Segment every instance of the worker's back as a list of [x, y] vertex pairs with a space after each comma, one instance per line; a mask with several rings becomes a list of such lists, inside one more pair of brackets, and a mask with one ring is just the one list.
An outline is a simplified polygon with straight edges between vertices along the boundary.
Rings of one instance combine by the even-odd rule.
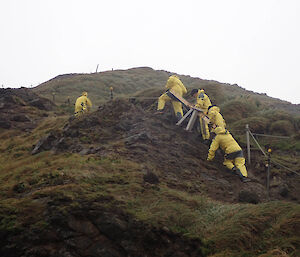
[[78, 97], [75, 103], [75, 112], [81, 111], [83, 108], [85, 104], [86, 106], [87, 101], [87, 97], [83, 95], [83, 96]]
[[178, 77], [174, 75], [171, 75], [167, 81], [166, 86], [167, 89], [171, 89], [177, 94], [181, 96], [187, 93], [187, 89], [186, 88]]
[[238, 143], [236, 141], [228, 131], [227, 131], [224, 133], [217, 134], [215, 138], [214, 139], [219, 145], [222, 150], [227, 154], [235, 152], [242, 150]]
[[81, 96], [76, 99], [75, 106], [75, 111], [74, 111], [76, 116], [81, 113], [89, 111], [89, 110], [92, 106], [92, 103], [87, 96], [87, 93], [83, 91], [82, 96]]

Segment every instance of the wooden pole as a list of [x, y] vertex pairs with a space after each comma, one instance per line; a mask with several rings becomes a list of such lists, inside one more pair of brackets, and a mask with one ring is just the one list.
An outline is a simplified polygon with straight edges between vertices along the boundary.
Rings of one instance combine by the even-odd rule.
[[251, 158], [250, 143], [249, 129], [249, 125], [247, 123], [246, 126], [246, 132], [247, 148], [248, 163], [250, 166], [251, 162]]
[[268, 160], [267, 175], [267, 189], [268, 199], [270, 196], [270, 191], [269, 193], [270, 189], [270, 174], [271, 158], [271, 150], [269, 147], [268, 152]]
[[96, 68], [96, 74], [98, 69], [99, 64], [98, 64]]
[[197, 110], [193, 110], [191, 117], [189, 121], [185, 130], [190, 132], [191, 131], [192, 131], [194, 124], [196, 120], [199, 116], [198, 117], [198, 112]]
[[110, 99], [113, 100], [113, 87], [110, 87]]

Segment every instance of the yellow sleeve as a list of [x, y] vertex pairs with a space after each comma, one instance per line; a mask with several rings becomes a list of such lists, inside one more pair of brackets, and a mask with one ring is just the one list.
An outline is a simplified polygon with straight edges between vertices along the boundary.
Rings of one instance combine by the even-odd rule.
[[211, 102], [208, 96], [206, 95], [204, 99], [204, 108], [207, 109], [208, 109], [209, 106], [211, 106]]
[[179, 82], [181, 83], [179, 83], [182, 90], [182, 93], [185, 94], [187, 93], [187, 90], [183, 83], [180, 81]]
[[214, 159], [216, 150], [220, 147], [219, 146], [218, 137], [216, 136], [213, 140], [210, 146], [210, 148], [208, 154], [207, 160], [210, 161]]
[[165, 86], [166, 89], [170, 89], [174, 86], [175, 82], [175, 81], [174, 77], [169, 77]]
[[226, 125], [225, 121], [220, 113], [217, 113], [215, 117], [215, 124], [219, 127], [225, 128], [226, 126]]

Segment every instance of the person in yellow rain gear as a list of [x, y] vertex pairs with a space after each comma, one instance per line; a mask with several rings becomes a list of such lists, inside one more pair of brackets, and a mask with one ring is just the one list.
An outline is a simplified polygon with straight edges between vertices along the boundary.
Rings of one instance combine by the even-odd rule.
[[224, 160], [223, 164], [229, 169], [231, 170], [239, 176], [242, 182], [248, 182], [251, 180], [247, 176], [247, 171], [245, 165], [245, 160], [242, 149], [236, 141], [232, 136], [229, 131], [221, 127], [214, 127], [214, 132], [216, 135], [213, 140], [210, 146], [207, 159], [208, 161], [212, 161], [214, 159], [216, 150], [220, 147], [225, 153]]
[[[208, 107], [208, 110], [207, 115], [210, 121], [211, 127], [212, 127], [215, 125], [215, 127], [220, 127], [225, 129], [226, 127], [226, 123], [223, 117], [220, 112], [220, 108], [219, 107], [215, 105], [212, 105]], [[213, 127], [211, 130], [211, 132], [215, 132], [214, 131]]]
[[[197, 100], [195, 107], [201, 108], [203, 111], [204, 115], [207, 115], [208, 108], [212, 105], [210, 100], [207, 94], [206, 95], [203, 89], [192, 89], [191, 94], [191, 96], [195, 97]], [[208, 124], [209, 123], [205, 122], [203, 118], [199, 117], [200, 127], [200, 132], [201, 130], [202, 137], [205, 142], [209, 142], [210, 136], [210, 134]]]
[[182, 96], [187, 93], [187, 89], [181, 81], [178, 76], [174, 75], [173, 75], [168, 78], [165, 88], [167, 89], [167, 92], [166, 92], [160, 96], [158, 100], [157, 113], [161, 113], [161, 112], [164, 108], [166, 102], [168, 101], [172, 101], [172, 103], [175, 115], [178, 121], [179, 120], [183, 117], [183, 114], [182, 103], [168, 96], [168, 90], [171, 90], [175, 93], [180, 96]]
[[75, 104], [75, 109], [74, 113], [75, 117], [78, 117], [85, 113], [89, 112], [92, 106], [92, 102], [90, 100], [87, 96], [88, 95], [87, 92], [83, 92], [82, 95], [83, 96], [78, 97]]

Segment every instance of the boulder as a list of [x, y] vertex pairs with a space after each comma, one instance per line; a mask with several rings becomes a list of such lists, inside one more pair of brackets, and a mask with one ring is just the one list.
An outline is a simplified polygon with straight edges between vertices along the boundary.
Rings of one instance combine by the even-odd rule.
[[256, 193], [244, 190], [242, 192], [241, 190], [238, 196], [239, 203], [240, 202], [256, 204], [260, 202], [259, 196]]

